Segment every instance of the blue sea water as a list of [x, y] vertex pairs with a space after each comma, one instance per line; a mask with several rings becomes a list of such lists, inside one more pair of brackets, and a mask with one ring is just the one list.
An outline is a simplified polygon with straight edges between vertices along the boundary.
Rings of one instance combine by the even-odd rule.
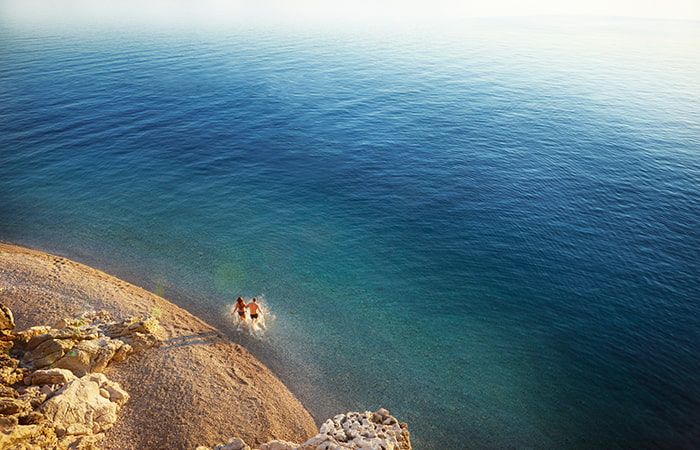
[[[435, 28], [219, 27], [26, 27], [4, 21], [0, 30], [0, 240], [67, 256], [151, 289], [223, 329], [272, 368], [320, 421], [344, 411], [386, 408], [409, 425], [416, 449], [503, 448], [698, 448], [700, 441], [700, 27], [697, 22], [529, 20], [476, 20]], [[261, 296], [272, 319], [262, 340], [235, 331], [225, 312], [236, 296]]]

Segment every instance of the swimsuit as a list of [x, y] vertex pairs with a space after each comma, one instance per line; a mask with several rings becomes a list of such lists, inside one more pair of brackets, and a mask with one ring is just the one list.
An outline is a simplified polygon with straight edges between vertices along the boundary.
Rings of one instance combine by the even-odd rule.
[[245, 315], [245, 310], [241, 311], [238, 311], [239, 316], [241, 316], [241, 317]]
[[258, 314], [252, 314], [249, 316], [253, 319], [257, 319], [258, 318]]

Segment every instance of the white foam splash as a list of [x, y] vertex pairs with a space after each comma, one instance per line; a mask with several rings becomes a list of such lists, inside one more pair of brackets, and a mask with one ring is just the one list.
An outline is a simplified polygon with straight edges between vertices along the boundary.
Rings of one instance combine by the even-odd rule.
[[[237, 332], [246, 332], [251, 336], [260, 339], [264, 337], [268, 328], [268, 322], [271, 322], [274, 317], [270, 312], [270, 309], [265, 300], [264, 293], [255, 297], [260, 310], [258, 317], [254, 322], [250, 316], [250, 312], [247, 308], [244, 316], [245, 320], [242, 320], [236, 311], [236, 302], [226, 305], [225, 309], [225, 313], [227, 320], [231, 320]], [[246, 304], [252, 303], [252, 298], [243, 298]]]

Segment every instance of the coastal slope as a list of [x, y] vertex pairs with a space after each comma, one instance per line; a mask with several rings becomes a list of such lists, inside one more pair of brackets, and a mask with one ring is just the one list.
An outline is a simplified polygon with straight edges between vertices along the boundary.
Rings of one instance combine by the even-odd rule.
[[17, 329], [21, 330], [37, 325], [47, 324], [88, 311], [108, 311], [113, 317], [156, 316], [163, 327], [163, 345], [159, 348], [134, 354], [122, 362], [111, 365], [104, 372], [130, 394], [131, 398], [121, 410], [119, 420], [106, 434], [99, 446], [104, 449], [194, 448], [200, 445], [213, 446], [237, 435], [250, 444], [257, 445], [276, 439], [303, 443], [318, 432], [309, 413], [286, 387], [264, 366], [244, 348], [230, 341], [220, 332], [181, 308], [156, 295], [102, 272], [67, 259], [20, 247], [0, 243], [0, 298], [14, 313]]

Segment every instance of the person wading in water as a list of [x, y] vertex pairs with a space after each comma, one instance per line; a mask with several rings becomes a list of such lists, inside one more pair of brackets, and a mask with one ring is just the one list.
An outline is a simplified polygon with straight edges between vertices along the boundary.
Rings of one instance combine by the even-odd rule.
[[262, 313], [261, 309], [257, 303], [257, 298], [253, 298], [251, 303], [250, 303], [244, 307], [250, 309], [250, 316], [253, 323], [257, 322], [258, 316], [258, 315]]
[[234, 311], [230, 314], [235, 315], [237, 312], [241, 323], [246, 321], [245, 312], [246, 314], [246, 308], [249, 306], [245, 304], [245, 303], [242, 297], [238, 297], [236, 305]]

